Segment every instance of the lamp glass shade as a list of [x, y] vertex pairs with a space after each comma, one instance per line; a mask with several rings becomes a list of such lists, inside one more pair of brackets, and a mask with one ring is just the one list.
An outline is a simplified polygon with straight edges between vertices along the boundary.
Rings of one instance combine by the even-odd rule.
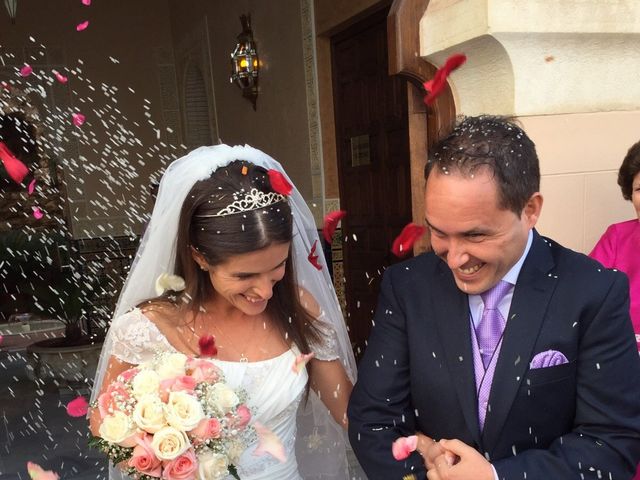
[[4, 4], [8, 14], [13, 24], [15, 21], [17, 13], [17, 0], [4, 0]]

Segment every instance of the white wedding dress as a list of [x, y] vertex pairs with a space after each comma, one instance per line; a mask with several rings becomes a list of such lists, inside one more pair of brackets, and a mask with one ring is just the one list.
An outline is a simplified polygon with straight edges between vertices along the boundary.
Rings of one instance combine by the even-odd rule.
[[[239, 362], [223, 361], [212, 358], [213, 362], [223, 371], [226, 383], [233, 389], [243, 389], [247, 394], [247, 405], [253, 413], [252, 421], [258, 421], [275, 433], [283, 443], [287, 458], [286, 462], [282, 463], [269, 455], [258, 456], [254, 454], [258, 442], [249, 445], [241, 457], [237, 467], [241, 480], [301, 480], [295, 455], [296, 425], [297, 412], [304, 395], [308, 377], [305, 368], [297, 375], [292, 369], [298, 351], [294, 347], [274, 358], [256, 362]], [[166, 338], [155, 325], [137, 307], [129, 312], [117, 318], [112, 322], [113, 346], [112, 355], [125, 362], [136, 365], [151, 359], [156, 352], [175, 351]], [[330, 361], [338, 358], [334, 337], [328, 334], [326, 344], [321, 346], [314, 345], [313, 351], [317, 359]], [[110, 479], [128, 478], [111, 467], [110, 472]], [[312, 443], [315, 439], [309, 438], [306, 443]], [[322, 322], [322, 315], [318, 320]]]

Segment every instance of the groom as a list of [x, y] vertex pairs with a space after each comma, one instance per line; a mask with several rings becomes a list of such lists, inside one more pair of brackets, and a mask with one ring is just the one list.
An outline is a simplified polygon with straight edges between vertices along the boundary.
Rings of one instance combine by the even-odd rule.
[[[432, 251], [389, 268], [384, 275], [374, 325], [348, 409], [350, 440], [355, 453], [370, 479], [499, 480], [631, 479], [640, 456], [640, 363], [630, 320], [627, 278], [620, 272], [605, 270], [601, 265], [538, 234], [534, 228], [542, 209], [539, 166], [534, 144], [518, 126], [500, 117], [468, 117], [432, 151], [426, 169], [425, 217], [430, 230]], [[419, 445], [423, 458], [416, 451], [405, 460], [395, 460], [390, 447], [397, 438], [420, 432], [431, 437]]]

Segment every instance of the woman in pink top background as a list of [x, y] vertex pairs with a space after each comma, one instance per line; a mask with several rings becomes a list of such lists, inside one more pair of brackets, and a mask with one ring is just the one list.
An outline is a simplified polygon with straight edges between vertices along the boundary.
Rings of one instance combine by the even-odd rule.
[[[636, 142], [629, 150], [619, 170], [618, 180], [624, 199], [632, 202], [636, 212], [636, 218], [609, 226], [589, 255], [602, 263], [605, 267], [617, 269], [627, 274], [630, 286], [630, 313], [638, 344], [638, 348], [640, 352], [640, 142]], [[634, 480], [640, 480], [640, 467], [634, 478]]]

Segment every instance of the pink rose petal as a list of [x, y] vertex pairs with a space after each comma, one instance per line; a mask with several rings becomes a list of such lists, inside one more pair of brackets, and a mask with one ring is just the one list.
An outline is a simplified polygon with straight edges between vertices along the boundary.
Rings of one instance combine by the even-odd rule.
[[85, 122], [85, 117], [83, 114], [79, 113], [73, 113], [72, 116], [72, 120], [74, 125], [78, 127], [82, 126]]
[[83, 417], [87, 415], [89, 405], [86, 399], [82, 396], [78, 396], [77, 398], [73, 400], [68, 403], [66, 408], [67, 414], [73, 417]]
[[43, 211], [38, 207], [34, 207], [36, 206], [32, 207], [33, 213], [34, 218], [35, 218], [38, 220], [40, 220], [44, 215]]
[[82, 0], [82, 4], [86, 6], [90, 6], [91, 4], [91, 0]]
[[392, 453], [395, 459], [399, 461], [406, 459], [411, 453], [417, 449], [417, 444], [418, 440], [416, 435], [406, 437], [401, 437], [394, 441], [392, 445]]
[[88, 27], [89, 23], [89, 21], [88, 20], [81, 23], [76, 26], [76, 30], [79, 32], [84, 30]]
[[292, 367], [292, 371], [298, 375], [305, 367], [308, 362], [314, 357], [314, 352], [307, 354], [301, 354], [297, 356]]
[[23, 181], [28, 172], [27, 166], [18, 159], [11, 151], [4, 142], [0, 141], [0, 160], [4, 166], [5, 170], [12, 180], [19, 184]]
[[27, 469], [31, 479], [34, 480], [59, 480], [59, 476], [51, 471], [46, 471], [42, 469], [39, 465], [32, 462], [27, 462]]
[[56, 78], [60, 83], [65, 84], [68, 82], [68, 78], [57, 71], [54, 70], [53, 72]]
[[261, 456], [265, 454], [269, 454], [278, 460], [282, 463], [286, 462], [286, 455], [284, 446], [278, 436], [276, 435], [270, 430], [259, 422], [255, 422], [253, 425], [258, 436], [258, 446], [252, 455]]
[[33, 71], [32, 67], [30, 65], [26, 64], [20, 69], [20, 75], [23, 77], [28, 77]]
[[32, 179], [28, 186], [28, 194], [31, 195], [32, 195], [35, 189], [36, 179]]

